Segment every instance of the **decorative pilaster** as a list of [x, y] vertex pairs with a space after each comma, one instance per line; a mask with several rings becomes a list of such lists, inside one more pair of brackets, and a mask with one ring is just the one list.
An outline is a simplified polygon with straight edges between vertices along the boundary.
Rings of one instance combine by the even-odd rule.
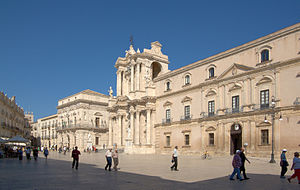
[[146, 127], [147, 125], [146, 132], [146, 144], [150, 144], [151, 143], [150, 139], [151, 141], [150, 137], [151, 139], [151, 129], [150, 131], [151, 123], [151, 109], [147, 109], [147, 122]]
[[135, 132], [135, 142], [133, 142], [137, 145], [141, 144], [140, 143], [140, 134], [139, 130], [140, 126], [140, 111], [136, 111], [136, 117]]
[[131, 65], [131, 89], [130, 90], [131, 92], [134, 91], [134, 65]]
[[140, 63], [137, 64], [136, 73], [136, 90], [140, 90]]
[[112, 118], [109, 118], [109, 137], [108, 141], [109, 139], [108, 145], [111, 147], [113, 143], [111, 142], [113, 142], [112, 135], [113, 131], [112, 133]]

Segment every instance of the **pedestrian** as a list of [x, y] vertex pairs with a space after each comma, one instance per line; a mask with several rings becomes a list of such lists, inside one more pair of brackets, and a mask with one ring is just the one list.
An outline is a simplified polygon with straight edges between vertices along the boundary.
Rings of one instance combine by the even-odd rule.
[[230, 177], [230, 180], [234, 180], [234, 177], [236, 173], [238, 178], [241, 182], [243, 179], [241, 177], [240, 172], [240, 168], [242, 165], [242, 163], [240, 155], [240, 150], [237, 150], [236, 153], [233, 158], [232, 164], [233, 168], [234, 168], [232, 173]]
[[27, 159], [28, 160], [32, 159], [30, 157], [31, 151], [30, 147], [27, 147], [26, 152], [25, 150]]
[[280, 178], [283, 178], [284, 180], [285, 176], [285, 175], [287, 171], [287, 167], [289, 164], [286, 158], [286, 155], [287, 149], [283, 149], [282, 152], [281, 157], [280, 155], [281, 162], [280, 160], [281, 172]]
[[119, 150], [115, 149], [112, 156], [113, 157], [114, 167], [113, 167], [115, 171], [117, 171], [117, 167], [119, 163], [118, 155], [118, 151]]
[[19, 148], [18, 152], [19, 156], [19, 160], [22, 160], [23, 158], [23, 153], [22, 148]]
[[79, 155], [81, 154], [79, 150], [78, 152], [78, 148], [76, 145], [75, 148], [72, 152], [73, 164], [72, 162], [72, 167], [73, 169], [76, 162], [76, 167], [75, 167], [77, 171], [78, 167], [79, 161]]
[[47, 159], [48, 154], [49, 156], [49, 152], [46, 146], [44, 150], [44, 155], [46, 158]]
[[293, 164], [291, 168], [292, 171], [294, 168], [294, 174], [289, 178], [288, 179], [289, 182], [291, 182], [291, 178], [292, 179], [296, 177], [298, 178], [298, 184], [300, 184], [300, 163], [299, 152], [295, 152], [294, 155]]
[[172, 156], [172, 163], [174, 163], [171, 167], [171, 171], [175, 170], [176, 171], [180, 171], [177, 169], [178, 163], [178, 153], [177, 149], [178, 151], [178, 146], [175, 146]]
[[247, 161], [250, 165], [250, 162], [247, 158], [244, 153], [244, 148], [241, 148], [240, 152], [240, 156], [242, 164], [241, 168], [240, 166], [240, 170], [241, 174], [243, 171], [244, 180], [246, 180], [251, 179], [247, 177], [245, 170], [245, 161]]
[[64, 155], [66, 155], [67, 147], [65, 145], [63, 149], [64, 151]]
[[108, 167], [110, 172], [111, 171], [112, 159], [112, 150], [110, 147], [105, 154], [106, 159], [107, 163], [105, 167], [105, 169], [106, 171]]
[[38, 157], [38, 148], [36, 146], [33, 150], [34, 161], [35, 160], [36, 161]]

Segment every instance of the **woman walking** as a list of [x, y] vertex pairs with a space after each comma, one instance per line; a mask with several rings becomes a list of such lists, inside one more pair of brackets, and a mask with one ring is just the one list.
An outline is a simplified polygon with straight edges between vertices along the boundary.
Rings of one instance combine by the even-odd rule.
[[291, 168], [292, 171], [294, 168], [294, 174], [289, 178], [288, 179], [289, 182], [291, 182], [291, 178], [292, 179], [296, 177], [298, 178], [298, 184], [300, 184], [300, 161], [299, 154], [300, 153], [296, 152], [294, 154], [293, 164]]

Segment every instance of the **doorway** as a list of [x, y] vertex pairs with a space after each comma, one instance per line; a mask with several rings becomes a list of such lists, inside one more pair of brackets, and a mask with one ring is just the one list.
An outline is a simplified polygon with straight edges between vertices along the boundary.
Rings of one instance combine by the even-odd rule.
[[236, 153], [236, 150], [240, 150], [242, 147], [242, 128], [240, 124], [236, 123], [232, 125], [231, 128], [230, 135], [231, 133], [231, 139], [230, 154], [232, 155]]

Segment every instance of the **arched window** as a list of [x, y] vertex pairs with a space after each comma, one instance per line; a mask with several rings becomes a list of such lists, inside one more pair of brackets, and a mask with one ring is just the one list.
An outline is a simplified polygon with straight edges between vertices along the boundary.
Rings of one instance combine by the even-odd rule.
[[186, 75], [185, 78], [185, 85], [191, 84], [190, 83], [190, 75]]
[[169, 80], [166, 84], [166, 91], [170, 90], [171, 88], [170, 87], [170, 83]]
[[261, 62], [269, 61], [269, 50], [266, 49], [262, 51], [261, 54]]
[[209, 71], [209, 78], [213, 78], [215, 76], [214, 73], [214, 68], [210, 68]]

